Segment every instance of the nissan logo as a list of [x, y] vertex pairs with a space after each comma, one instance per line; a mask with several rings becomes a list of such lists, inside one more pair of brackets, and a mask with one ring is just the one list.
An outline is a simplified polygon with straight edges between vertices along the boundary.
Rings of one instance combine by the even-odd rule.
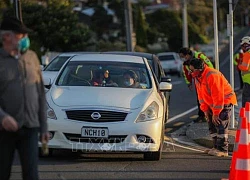
[[92, 119], [97, 120], [101, 118], [101, 114], [98, 112], [93, 112], [91, 115]]

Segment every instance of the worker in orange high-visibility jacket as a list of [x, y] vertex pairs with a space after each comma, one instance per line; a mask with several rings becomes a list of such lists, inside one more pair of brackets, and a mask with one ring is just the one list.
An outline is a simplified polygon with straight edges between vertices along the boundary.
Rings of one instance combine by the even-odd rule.
[[205, 116], [208, 122], [210, 134], [214, 141], [213, 140], [214, 145], [212, 150], [208, 151], [208, 154], [216, 156], [228, 156], [228, 130], [231, 113], [232, 106], [237, 105], [237, 101], [235, 93], [230, 85], [227, 80], [221, 72], [215, 69], [209, 67], [204, 64], [204, 62], [196, 58], [190, 60], [189, 68], [191, 72], [191, 75], [194, 79], [195, 84], [197, 91], [201, 109], [205, 114]]
[[242, 100], [242, 107], [245, 107], [245, 103], [248, 102], [250, 102], [250, 36], [246, 36], [242, 38], [240, 43], [241, 45], [241, 49], [243, 50], [242, 59], [243, 60], [238, 63], [238, 69], [241, 70], [242, 79], [243, 83]]
[[[192, 92], [193, 88], [192, 77], [190, 73], [189, 67], [189, 63], [191, 59], [196, 58], [200, 59], [200, 60], [204, 61], [205, 64], [210, 67], [213, 68], [213, 65], [209, 59], [205, 54], [201, 52], [193, 51], [191, 49], [184, 47], [180, 49], [179, 52], [180, 57], [184, 59], [183, 66], [183, 73], [185, 81], [188, 86], [188, 87]], [[200, 105], [197, 97], [198, 114], [198, 118], [193, 121], [195, 122], [199, 122], [206, 121], [205, 118], [205, 116], [203, 112], [200, 108]]]

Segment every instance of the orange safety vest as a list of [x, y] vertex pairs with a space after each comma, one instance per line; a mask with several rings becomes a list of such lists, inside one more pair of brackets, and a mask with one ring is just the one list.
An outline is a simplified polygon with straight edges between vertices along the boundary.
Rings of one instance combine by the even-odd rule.
[[237, 105], [237, 101], [235, 93], [225, 77], [223, 75], [221, 72], [215, 69], [205, 66], [204, 70], [200, 78], [194, 78], [195, 80], [195, 84], [197, 89], [199, 102], [200, 103], [200, 107], [203, 112], [207, 112], [211, 109], [214, 115], [219, 115], [222, 110], [223, 110], [224, 106], [225, 105], [234, 104], [232, 105]]
[[242, 62], [238, 64], [238, 68], [242, 71], [249, 71], [250, 69], [250, 52], [245, 52], [243, 55]]

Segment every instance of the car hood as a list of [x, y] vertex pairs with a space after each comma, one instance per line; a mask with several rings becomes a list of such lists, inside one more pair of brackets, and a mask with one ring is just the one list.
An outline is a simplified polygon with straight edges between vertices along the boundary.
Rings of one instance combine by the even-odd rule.
[[46, 79], [50, 79], [52, 83], [56, 77], [58, 73], [58, 71], [42, 71], [42, 74], [43, 80]]
[[145, 102], [148, 98], [152, 91], [149, 89], [139, 89], [125, 88], [103, 87], [61, 87], [53, 86], [50, 92], [52, 100], [57, 106], [64, 107], [73, 107], [71, 106], [78, 107], [76, 106], [85, 107], [91, 107], [89, 106], [98, 107], [112, 107], [130, 109], [135, 109], [141, 107]]

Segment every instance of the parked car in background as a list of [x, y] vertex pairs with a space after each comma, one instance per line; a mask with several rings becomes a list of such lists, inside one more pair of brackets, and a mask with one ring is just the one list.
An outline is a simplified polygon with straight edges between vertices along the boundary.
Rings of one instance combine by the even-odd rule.
[[[71, 58], [64, 64], [50, 89], [46, 94], [48, 109], [47, 114], [49, 131], [51, 134], [51, 138], [48, 144], [49, 149], [68, 149], [77, 151], [100, 152], [129, 152], [142, 153], [145, 160], [160, 160], [161, 156], [164, 139], [165, 104], [164, 97], [161, 92], [171, 91], [172, 84], [165, 82], [158, 82], [147, 60], [142, 57], [108, 54], [88, 54], [84, 55], [78, 55]], [[115, 84], [107, 86], [106, 81], [97, 85], [93, 83], [94, 77], [96, 73], [101, 71], [105, 72], [108, 70], [111, 79]], [[133, 77], [139, 85], [135, 87], [126, 86], [124, 74], [126, 71], [133, 72]]]
[[173, 73], [178, 75], [178, 77], [181, 77], [183, 75], [182, 66], [183, 62], [180, 57], [178, 53], [174, 52], [164, 52], [162, 53], [158, 53], [157, 55], [165, 72], [168, 73]]
[[43, 68], [42, 73], [43, 79], [44, 79], [48, 80], [52, 82], [63, 65], [69, 58], [75, 55], [75, 52], [74, 54], [72, 53], [63, 53], [59, 55], [52, 59], [48, 65]]
[[[165, 73], [161, 65], [160, 61], [156, 55], [154, 54], [141, 52], [137, 52], [121, 51], [113, 51], [111, 52], [102, 52], [105, 54], [110, 54], [127, 55], [143, 57], [147, 59], [149, 63], [152, 68], [152, 69], [155, 74], [158, 81], [158, 83], [162, 82], [162, 81], [171, 83], [171, 79], [170, 77], [165, 75]], [[166, 123], [169, 116], [169, 106], [170, 96], [170, 92], [166, 91], [164, 94], [167, 103], [166, 108], [165, 123]]]

